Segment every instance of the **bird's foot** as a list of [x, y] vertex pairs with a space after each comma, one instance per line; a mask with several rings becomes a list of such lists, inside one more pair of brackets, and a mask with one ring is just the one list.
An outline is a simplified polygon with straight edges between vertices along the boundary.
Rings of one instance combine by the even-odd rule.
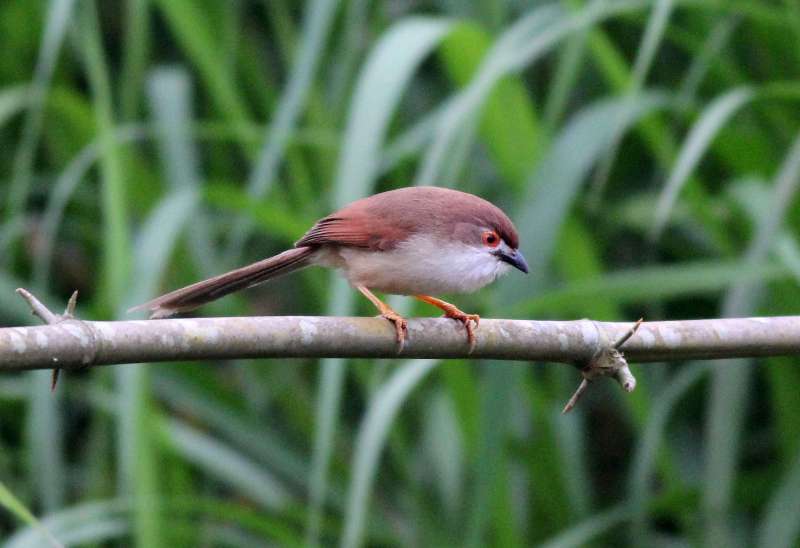
[[397, 351], [398, 355], [402, 352], [408, 331], [408, 323], [406, 319], [387, 305], [381, 312], [380, 316], [388, 320], [393, 323], [396, 333]]
[[380, 316], [392, 322], [395, 326], [397, 346], [397, 354], [401, 354], [408, 331], [407, 326], [407, 320], [394, 310], [390, 306], [379, 299], [367, 288], [363, 286], [356, 286], [356, 288], [372, 302], [380, 312]]
[[416, 298], [433, 305], [444, 311], [444, 316], [450, 318], [457, 320], [463, 323], [467, 332], [467, 337], [469, 345], [469, 353], [472, 353], [476, 344], [476, 339], [474, 331], [478, 326], [480, 321], [480, 316], [476, 314], [468, 314], [462, 311], [454, 305], [438, 298], [426, 295], [415, 295]]
[[443, 309], [445, 312], [444, 316], [462, 322], [467, 333], [467, 337], [469, 345], [469, 354], [474, 350], [476, 343], [476, 339], [474, 331], [479, 325], [480, 317], [478, 314], [469, 314], [462, 311], [453, 305]]

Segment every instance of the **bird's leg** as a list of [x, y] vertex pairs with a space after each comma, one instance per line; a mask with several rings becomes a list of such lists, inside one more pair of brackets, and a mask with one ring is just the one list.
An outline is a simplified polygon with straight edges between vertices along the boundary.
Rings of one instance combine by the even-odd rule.
[[380, 313], [380, 315], [393, 323], [396, 331], [396, 340], [398, 344], [398, 353], [402, 352], [407, 331], [407, 320], [385, 303], [377, 297], [367, 288], [363, 286], [356, 286], [356, 288], [376, 306]]
[[[470, 353], [474, 349], [476, 341], [473, 329], [478, 327], [480, 319], [479, 315], [475, 314], [468, 314], [462, 311], [454, 305], [440, 299], [431, 296], [423, 295], [415, 295], [416, 298], [439, 308], [444, 311], [446, 317], [455, 319], [463, 323], [467, 332], [468, 341], [470, 346]], [[474, 321], [474, 328], [472, 324]]]

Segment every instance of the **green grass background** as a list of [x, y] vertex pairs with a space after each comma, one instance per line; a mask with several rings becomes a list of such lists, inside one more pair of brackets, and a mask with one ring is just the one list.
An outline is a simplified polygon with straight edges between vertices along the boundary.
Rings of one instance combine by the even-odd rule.
[[[800, 6], [795, 0], [479, 0], [306, 0], [118, 0], [6, 0], [0, 4], [0, 323], [13, 327], [34, 321], [12, 289], [24, 285], [57, 310], [77, 287], [81, 318], [126, 319], [125, 309], [158, 293], [280, 251], [332, 209], [376, 191], [414, 184], [446, 185], [479, 194], [503, 207], [516, 220], [532, 275], [511, 274], [478, 294], [456, 298], [462, 308], [492, 317], [624, 320], [791, 314], [800, 312], [800, 214], [795, 197], [800, 175]], [[558, 414], [580, 378], [564, 365], [476, 361], [265, 360], [118, 366], [65, 375], [52, 395], [47, 371], [0, 376], [0, 536], [5, 546], [570, 546], [796, 546], [800, 537], [800, 369], [795, 358], [634, 366], [640, 386], [629, 396], [611, 382], [598, 382], [570, 417]], [[199, 314], [375, 314], [337, 276], [312, 269], [204, 307]], [[390, 301], [408, 315], [435, 315], [427, 306], [396, 298]]]

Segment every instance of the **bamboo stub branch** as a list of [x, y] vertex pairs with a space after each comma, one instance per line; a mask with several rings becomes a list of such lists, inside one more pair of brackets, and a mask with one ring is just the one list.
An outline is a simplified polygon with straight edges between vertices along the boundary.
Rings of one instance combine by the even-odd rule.
[[601, 345], [589, 361], [581, 368], [582, 380], [578, 387], [563, 409], [562, 415], [571, 411], [588, 388], [590, 382], [600, 376], [609, 376], [615, 379], [626, 392], [632, 392], [636, 386], [636, 381], [621, 350], [626, 343], [640, 328], [643, 321], [641, 317], [631, 328], [612, 344]]
[[[409, 337], [401, 353], [397, 355], [394, 328], [383, 318], [345, 317], [239, 317], [117, 321], [85, 321], [74, 318], [69, 311], [54, 322], [41, 326], [0, 328], [0, 372], [36, 369], [76, 369], [92, 366], [148, 362], [249, 358], [310, 358], [333, 357], [368, 358], [458, 358], [559, 362], [577, 365], [583, 369], [585, 383], [602, 374], [614, 376], [626, 390], [631, 390], [618, 375], [625, 358], [633, 362], [649, 362], [746, 357], [800, 355], [800, 316], [646, 322], [635, 331], [630, 323], [585, 320], [553, 321], [482, 319], [476, 332], [477, 342], [471, 353], [461, 324], [445, 318], [421, 318], [408, 321]], [[615, 370], [601, 372], [596, 359], [600, 350], [619, 347], [620, 341], [624, 343], [625, 356]], [[20, 290], [38, 315], [50, 323], [47, 309], [26, 291]]]

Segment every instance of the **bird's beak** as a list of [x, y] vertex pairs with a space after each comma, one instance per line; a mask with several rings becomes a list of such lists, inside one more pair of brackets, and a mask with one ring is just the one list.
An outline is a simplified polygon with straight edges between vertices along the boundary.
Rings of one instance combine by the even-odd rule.
[[528, 265], [522, 253], [517, 250], [497, 250], [496, 255], [500, 260], [509, 264], [527, 274], [529, 271]]

